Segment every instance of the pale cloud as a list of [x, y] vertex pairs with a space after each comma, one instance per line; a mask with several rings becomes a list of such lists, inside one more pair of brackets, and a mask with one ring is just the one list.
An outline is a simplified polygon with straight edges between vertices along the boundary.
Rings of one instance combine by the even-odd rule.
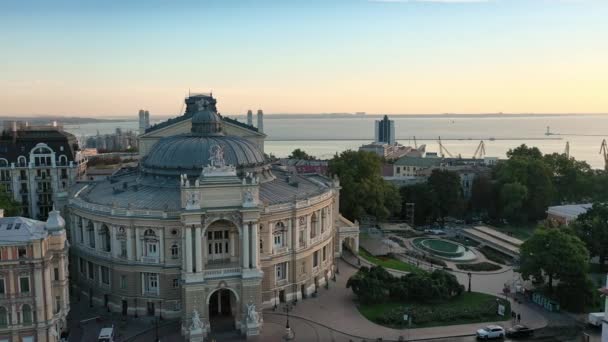
[[439, 3], [482, 3], [491, 2], [494, 0], [368, 0], [369, 2], [384, 3], [413, 3], [418, 2]]

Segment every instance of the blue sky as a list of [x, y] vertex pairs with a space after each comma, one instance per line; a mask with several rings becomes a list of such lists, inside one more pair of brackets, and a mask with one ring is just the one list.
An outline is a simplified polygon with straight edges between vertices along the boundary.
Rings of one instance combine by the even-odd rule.
[[4, 1], [0, 6], [0, 114], [23, 114], [110, 115], [135, 113], [141, 107], [159, 114], [177, 114], [186, 92], [214, 90], [223, 112], [240, 113], [250, 108], [282, 113], [367, 111], [375, 113], [512, 112], [608, 112], [608, 1], [581, 0], [389, 1], [338, 0], [332, 1]]

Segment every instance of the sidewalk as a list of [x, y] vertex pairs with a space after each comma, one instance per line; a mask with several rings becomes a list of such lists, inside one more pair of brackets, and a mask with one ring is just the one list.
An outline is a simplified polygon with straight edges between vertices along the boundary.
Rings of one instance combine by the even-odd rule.
[[[346, 289], [346, 282], [349, 277], [356, 272], [356, 268], [339, 259], [339, 267], [340, 273], [337, 277], [337, 282], [330, 281], [330, 289], [321, 288], [317, 297], [300, 301], [290, 314], [305, 319], [312, 321], [358, 338], [373, 339], [380, 338], [394, 340], [398, 340], [400, 336], [407, 336], [411, 339], [438, 338], [457, 336], [472, 336], [478, 328], [490, 324], [499, 324], [507, 327], [511, 327], [511, 321], [492, 322], [413, 329], [393, 329], [382, 326], [369, 321], [360, 314], [355, 304], [355, 297], [351, 289]], [[546, 320], [542, 315], [529, 308], [524, 304], [514, 304], [513, 309], [522, 315], [522, 323], [536, 329], [546, 326]], [[491, 289], [484, 291], [477, 289], [477, 291], [484, 292], [496, 295], [497, 290]]]

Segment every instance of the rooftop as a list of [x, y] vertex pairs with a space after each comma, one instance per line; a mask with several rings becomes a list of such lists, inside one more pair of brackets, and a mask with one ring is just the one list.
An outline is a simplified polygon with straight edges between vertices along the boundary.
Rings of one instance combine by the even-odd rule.
[[0, 219], [0, 245], [13, 245], [26, 244], [33, 240], [37, 240], [45, 238], [48, 234], [46, 227], [46, 223], [43, 221], [39, 221], [23, 217], [5, 217]]
[[592, 207], [592, 203], [586, 203], [582, 204], [575, 204], [556, 206], [552, 206], [548, 208], [547, 212], [548, 214], [575, 219], [580, 215], [585, 213]]
[[438, 158], [430, 158], [414, 157], [409, 157], [407, 156], [400, 158], [396, 161], [395, 161], [394, 165], [401, 166], [410, 166], [425, 167], [429, 167], [438, 166], [442, 164], [442, 159]]

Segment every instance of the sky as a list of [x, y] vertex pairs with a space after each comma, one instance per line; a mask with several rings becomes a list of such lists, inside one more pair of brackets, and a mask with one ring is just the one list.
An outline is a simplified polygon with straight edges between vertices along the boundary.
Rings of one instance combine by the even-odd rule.
[[266, 113], [306, 113], [361, 112], [388, 114], [460, 113], [608, 113], [608, 0], [279, 0], [163, 1], [159, 0], [103, 1], [77, 0], [1, 0], [0, 5], [0, 115], [73, 115], [103, 118], [118, 115], [136, 115], [140, 108], [148, 109], [152, 115], [176, 115], [181, 113], [184, 97], [190, 92], [214, 92], [221, 113], [239, 114], [260, 108]]

